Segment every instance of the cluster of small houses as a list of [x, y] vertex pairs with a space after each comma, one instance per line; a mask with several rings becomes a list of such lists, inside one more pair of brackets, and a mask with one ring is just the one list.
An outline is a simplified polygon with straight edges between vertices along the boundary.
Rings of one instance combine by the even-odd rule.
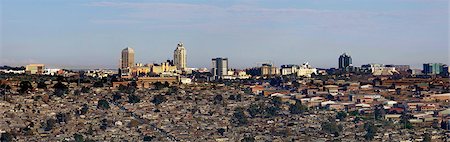
[[[206, 87], [197, 87], [189, 84], [189, 88], [180, 88], [181, 96], [191, 96], [182, 100], [169, 96], [167, 102], [158, 106], [151, 103], [151, 96], [162, 92], [152, 92], [153, 94], [142, 96], [141, 102], [136, 105], [125, 103], [120, 104], [125, 110], [119, 108], [114, 105], [107, 112], [95, 111], [86, 115], [77, 116], [76, 120], [70, 121], [65, 125], [74, 126], [50, 132], [35, 128], [40, 137], [57, 137], [50, 140], [60, 140], [58, 137], [71, 137], [77, 132], [86, 132], [92, 124], [98, 131], [99, 121], [93, 121], [104, 117], [113, 118], [108, 120], [114, 127], [105, 133], [96, 133], [105, 140], [120, 140], [129, 139], [140, 140], [143, 135], [150, 135], [160, 140], [164, 140], [169, 135], [174, 135], [180, 139], [196, 141], [196, 138], [206, 141], [208, 136], [215, 137], [217, 141], [224, 140], [238, 140], [234, 139], [223, 138], [216, 133], [210, 133], [218, 128], [233, 129], [238, 128], [229, 128], [229, 120], [220, 116], [231, 116], [235, 107], [249, 105], [249, 99], [242, 90], [217, 90]], [[411, 123], [416, 126], [431, 126], [434, 122], [450, 124], [450, 93], [441, 92], [448, 86], [448, 80], [410, 79], [393, 80], [380, 78], [370, 79], [371, 83], [364, 83], [360, 81], [330, 80], [325, 81], [311, 79], [297, 80], [299, 87], [273, 87], [269, 83], [251, 84], [240, 84], [242, 88], [246, 88], [253, 94], [268, 97], [279, 97], [284, 102], [295, 104], [298, 100], [303, 104], [311, 108], [321, 108], [334, 111], [345, 111], [349, 112], [356, 111], [360, 113], [373, 113], [375, 106], [382, 105], [386, 113], [384, 119], [398, 122], [404, 112], [412, 115]], [[92, 108], [96, 107], [99, 99], [107, 96], [113, 90], [117, 90], [118, 84], [101, 88], [93, 89], [93, 93], [83, 95], [93, 95], [80, 100], [52, 98], [49, 102], [49, 94], [53, 89], [49, 87], [49, 91], [37, 89], [31, 97], [20, 96], [16, 101], [21, 103], [12, 105], [5, 102], [0, 102], [0, 111], [3, 115], [0, 122], [2, 133], [19, 128], [29, 127], [30, 122], [44, 123], [47, 118], [55, 116], [59, 112], [67, 112], [79, 109], [86, 103]], [[211, 108], [212, 96], [220, 94], [242, 94], [248, 101], [228, 103], [225, 109], [219, 109]], [[138, 123], [137, 119], [132, 117], [128, 112], [132, 112], [138, 116], [151, 121], [156, 126], [144, 125], [138, 125], [134, 127], [126, 127]], [[2, 84], [13, 86], [12, 93], [16, 93], [20, 80], [0, 80]], [[79, 83], [65, 83], [71, 90], [80, 89]], [[242, 138], [242, 134], [230, 131], [229, 137]], [[45, 81], [48, 86], [53, 86], [59, 81]], [[162, 78], [147, 78], [147, 82], [158, 81]], [[168, 131], [159, 133], [154, 127]], [[149, 84], [140, 87], [149, 88], [155, 87]], [[290, 81], [283, 86], [294, 86]], [[196, 115], [191, 114], [190, 111], [199, 111]], [[37, 102], [33, 96], [41, 96]], [[164, 78], [171, 80], [176, 80], [176, 78]], [[38, 85], [34, 81], [33, 86]], [[276, 120], [280, 123], [284, 120]], [[203, 86], [211, 85], [207, 83]], [[316, 124], [318, 129], [320, 124]], [[215, 114], [211, 115], [212, 110]], [[420, 95], [416, 96], [419, 91]], [[198, 137], [191, 137], [197, 135]]]
[[[325, 82], [320, 80], [306, 81], [298, 81], [302, 85], [295, 90], [280, 89], [270, 86], [268, 83], [249, 86], [253, 94], [259, 94], [268, 97], [279, 97], [285, 102], [294, 103], [299, 99], [302, 104], [312, 108], [322, 108], [330, 110], [351, 112], [356, 111], [363, 114], [368, 113], [373, 113], [375, 106], [382, 105], [385, 113], [384, 117], [386, 120], [399, 121], [403, 113], [410, 113], [413, 117], [409, 120], [413, 125], [426, 126], [430, 126], [434, 122], [450, 122], [450, 93], [444, 93], [434, 90], [442, 90], [442, 88], [430, 88], [426, 79], [418, 79], [410, 80], [406, 79], [395, 82], [391, 80], [383, 80], [384, 85], [380, 83], [360, 85], [360, 82], [347, 82], [343, 80], [336, 81], [332, 80]], [[412, 96], [420, 84], [424, 88], [419, 91], [422, 95], [419, 97]], [[440, 82], [432, 87], [447, 86], [448, 82]], [[395, 88], [390, 87], [394, 84]], [[395, 100], [392, 99], [394, 95]], [[286, 85], [292, 85], [290, 83]]]

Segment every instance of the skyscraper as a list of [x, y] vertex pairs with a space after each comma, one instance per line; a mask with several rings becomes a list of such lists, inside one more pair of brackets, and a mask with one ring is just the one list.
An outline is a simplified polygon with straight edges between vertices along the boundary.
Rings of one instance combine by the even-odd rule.
[[212, 61], [212, 67], [211, 71], [214, 79], [220, 79], [225, 75], [227, 75], [228, 67], [228, 59], [226, 58], [213, 58]]
[[345, 69], [350, 66], [352, 65], [352, 60], [351, 56], [350, 56], [345, 53], [343, 53], [339, 58], [339, 69]]
[[179, 70], [184, 70], [186, 67], [186, 50], [183, 45], [183, 43], [179, 42], [181, 43], [178, 43], [177, 47], [174, 51], [174, 64], [177, 68]]
[[423, 73], [428, 75], [432, 75], [445, 74], [445, 73], [444, 69], [446, 65], [442, 63], [427, 63], [423, 64]]
[[134, 55], [135, 53], [133, 49], [129, 47], [128, 47], [124, 49], [123, 49], [121, 53], [122, 54], [121, 57], [121, 71], [122, 75], [129, 75], [130, 71], [130, 69], [134, 64]]

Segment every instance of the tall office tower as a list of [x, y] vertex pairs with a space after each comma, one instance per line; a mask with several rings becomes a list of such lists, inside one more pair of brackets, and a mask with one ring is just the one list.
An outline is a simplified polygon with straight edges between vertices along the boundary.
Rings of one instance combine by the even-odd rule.
[[177, 68], [179, 70], [184, 70], [186, 67], [186, 50], [184, 46], [183, 47], [183, 43], [179, 42], [181, 43], [178, 43], [177, 47], [174, 51], [174, 64]]
[[443, 74], [445, 73], [444, 68], [446, 65], [442, 63], [427, 63], [423, 64], [423, 73], [429, 75], [434, 75]]
[[352, 66], [352, 60], [351, 56], [350, 56], [345, 53], [343, 54], [339, 57], [339, 69], [346, 69], [347, 67]]
[[225, 75], [227, 75], [228, 67], [228, 59], [226, 58], [213, 58], [212, 61], [212, 67], [211, 71], [214, 78], [215, 79], [220, 79]]
[[129, 75], [130, 73], [130, 68], [134, 66], [134, 55], [135, 53], [133, 49], [129, 47], [128, 47], [124, 49], [123, 49], [121, 53], [122, 54], [121, 59], [121, 71], [122, 75]]

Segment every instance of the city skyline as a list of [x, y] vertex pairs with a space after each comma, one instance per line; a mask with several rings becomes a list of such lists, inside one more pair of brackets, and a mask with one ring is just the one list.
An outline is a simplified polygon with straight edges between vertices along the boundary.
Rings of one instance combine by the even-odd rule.
[[340, 54], [346, 52], [352, 56], [354, 66], [370, 63], [395, 64], [407, 64], [414, 68], [421, 68], [423, 63], [436, 62], [448, 64], [448, 2], [443, 0], [427, 1], [362, 1], [330, 1], [324, 2], [308, 1], [256, 2], [246, 1], [186, 2], [182, 1], [146, 2], [141, 1], [119, 2], [86, 1], [66, 2], [48, 0], [38, 2], [37, 1], [2, 1], [1, 48], [1, 65], [23, 66], [30, 63], [42, 63], [51, 67], [68, 68], [118, 68], [117, 61], [121, 58], [116, 52], [129, 46], [136, 50], [136, 62], [148, 63], [161, 62], [172, 58], [174, 45], [179, 41], [184, 42], [187, 50], [188, 67], [203, 67], [210, 68], [210, 59], [217, 57], [228, 57], [230, 68], [247, 68], [256, 66], [257, 62], [273, 61], [276, 66], [286, 64], [301, 64], [306, 61], [318, 68], [338, 68], [336, 61]]

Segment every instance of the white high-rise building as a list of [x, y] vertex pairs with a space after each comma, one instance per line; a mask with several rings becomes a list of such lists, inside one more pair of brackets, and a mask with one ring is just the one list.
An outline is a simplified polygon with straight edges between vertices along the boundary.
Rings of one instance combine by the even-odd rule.
[[134, 66], [134, 55], [135, 53], [133, 49], [129, 47], [128, 47], [124, 49], [123, 49], [121, 53], [121, 71], [122, 75], [129, 75], [130, 73], [130, 68]]
[[186, 61], [186, 50], [184, 46], [183, 47], [183, 43], [179, 42], [181, 43], [178, 43], [177, 47], [174, 51], [174, 64], [177, 68], [179, 70], [183, 70], [187, 68]]

